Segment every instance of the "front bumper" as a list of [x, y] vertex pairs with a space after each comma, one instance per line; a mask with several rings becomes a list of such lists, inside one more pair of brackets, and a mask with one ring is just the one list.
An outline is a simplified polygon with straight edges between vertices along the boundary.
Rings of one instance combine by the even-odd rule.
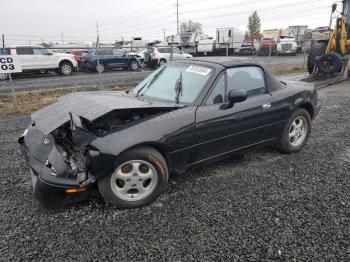
[[44, 207], [48, 207], [66, 204], [87, 199], [91, 194], [94, 186], [90, 184], [85, 187], [78, 183], [77, 176], [74, 176], [71, 171], [64, 163], [59, 154], [56, 148], [51, 135], [45, 136], [39, 130], [34, 127], [30, 126], [27, 130], [26, 134], [18, 139], [21, 149], [23, 155], [29, 168], [32, 182], [34, 195]]
[[295, 49], [285, 50], [277, 49], [277, 53], [280, 54], [296, 54], [297, 50]]

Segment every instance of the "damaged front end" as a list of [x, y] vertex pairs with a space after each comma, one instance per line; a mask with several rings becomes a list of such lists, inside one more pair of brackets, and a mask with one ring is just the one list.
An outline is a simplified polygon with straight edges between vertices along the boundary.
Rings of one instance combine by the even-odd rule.
[[29, 126], [18, 140], [30, 170], [33, 186], [34, 194], [41, 204], [45, 206], [69, 202], [73, 195], [79, 195], [79, 198], [84, 199], [90, 195], [93, 183], [95, 182], [95, 178], [88, 170], [91, 155], [96, 155], [96, 153], [88, 148], [88, 144], [96, 138], [95, 135], [80, 127], [76, 126], [72, 119], [69, 124], [65, 124], [46, 136], [36, 127], [34, 122]]
[[113, 172], [115, 168], [115, 162], [117, 154], [107, 154], [102, 152], [98, 147], [97, 138], [102, 139], [112, 133], [115, 133], [166, 112], [173, 110], [175, 108], [147, 108], [141, 109], [134, 109], [114, 110], [92, 121], [80, 116], [74, 115], [68, 111], [69, 120], [47, 134], [37, 125], [35, 119], [18, 140], [30, 170], [33, 184], [34, 195], [40, 202], [44, 206], [50, 206], [64, 204], [85, 199], [92, 195], [96, 195], [96, 185], [95, 181]]

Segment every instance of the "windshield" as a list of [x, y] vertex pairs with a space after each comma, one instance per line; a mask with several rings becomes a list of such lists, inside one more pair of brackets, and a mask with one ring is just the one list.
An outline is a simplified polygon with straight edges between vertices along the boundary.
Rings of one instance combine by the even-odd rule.
[[207, 67], [195, 65], [181, 64], [174, 64], [172, 65], [167, 65], [164, 69], [164, 67], [159, 68], [134, 88], [132, 92], [135, 95], [146, 96], [151, 98], [165, 100], [175, 102], [177, 93], [176, 84], [181, 77], [181, 92], [179, 96], [179, 103], [193, 103], [196, 98], [210, 77], [213, 70]]

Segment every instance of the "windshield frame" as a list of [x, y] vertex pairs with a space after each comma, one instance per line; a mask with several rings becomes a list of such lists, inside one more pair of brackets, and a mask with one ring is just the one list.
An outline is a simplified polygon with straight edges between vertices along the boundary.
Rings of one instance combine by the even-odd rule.
[[[166, 67], [179, 66], [200, 66], [205, 67], [211, 69], [211, 73], [210, 73], [208, 78], [203, 85], [201, 89], [193, 100], [192, 102], [185, 102], [181, 101], [177, 104], [178, 106], [185, 105], [187, 106], [192, 105], [200, 105], [200, 104], [202, 100], [203, 93], [204, 93], [204, 95], [211, 86], [214, 78], [215, 81], [216, 75], [217, 75], [215, 66], [209, 64], [203, 63], [199, 63], [192, 61], [193, 62], [181, 61], [175, 61], [177, 62], [168, 63], [164, 66]], [[154, 101], [167, 103], [176, 104], [175, 100], [175, 96], [174, 95], [174, 100], [169, 100], [151, 96], [138, 94], [140, 95], [136, 96], [137, 92], [133, 90], [137, 87], [135, 86], [130, 93], [132, 95], [136, 97], [141, 100], [145, 100], [145, 99]], [[148, 83], [153, 80], [150, 78], [149, 82], [145, 83], [146, 86], [143, 88], [147, 88]], [[152, 72], [152, 74], [159, 70], [161, 70], [159, 67], [156, 71]], [[175, 87], [175, 81], [174, 83], [174, 89]]]

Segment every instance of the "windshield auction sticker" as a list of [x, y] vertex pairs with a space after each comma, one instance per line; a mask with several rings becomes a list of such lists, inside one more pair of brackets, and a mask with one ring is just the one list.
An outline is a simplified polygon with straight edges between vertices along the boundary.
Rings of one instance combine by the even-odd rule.
[[205, 76], [208, 75], [211, 71], [211, 69], [199, 66], [194, 66], [192, 65], [190, 66], [184, 71], [198, 74]]

